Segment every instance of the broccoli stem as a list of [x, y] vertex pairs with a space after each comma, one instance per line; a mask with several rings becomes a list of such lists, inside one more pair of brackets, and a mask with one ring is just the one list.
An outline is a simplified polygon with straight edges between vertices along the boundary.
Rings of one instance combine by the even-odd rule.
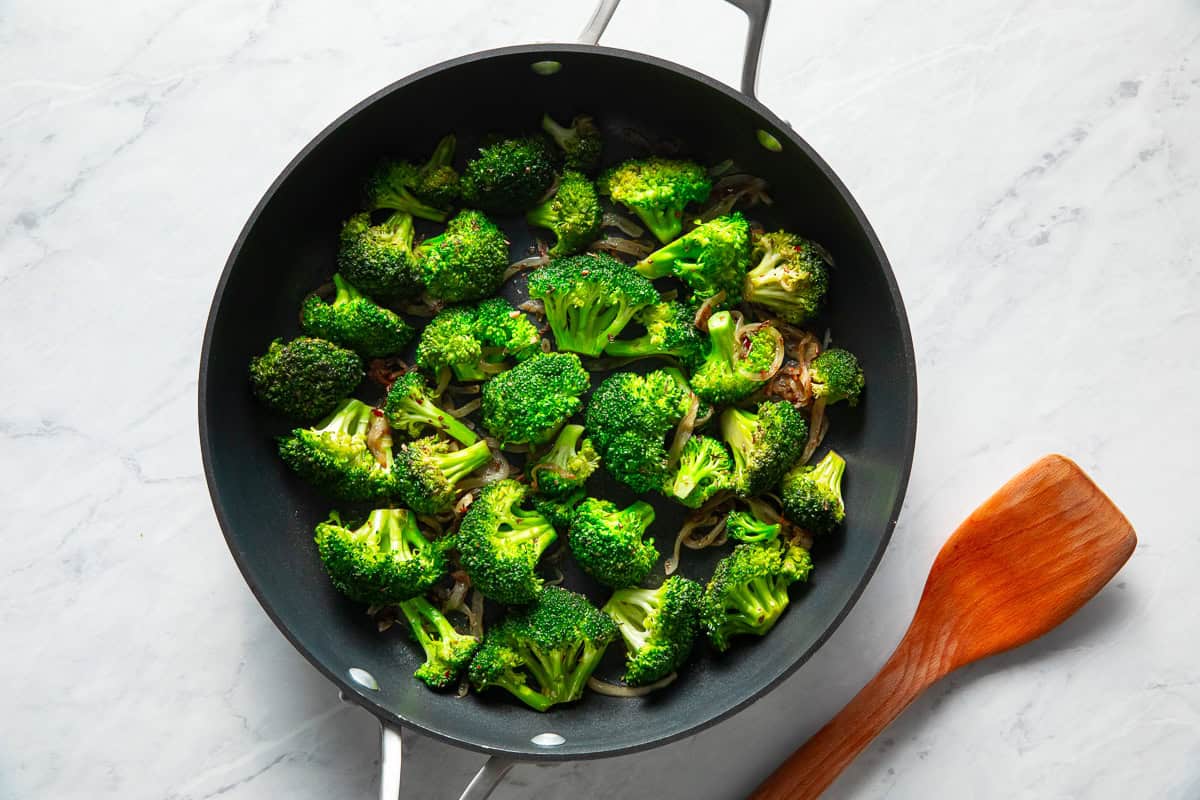
[[480, 440], [471, 445], [459, 450], [437, 456], [437, 461], [442, 471], [451, 483], [456, 483], [470, 473], [487, 463], [492, 457], [486, 441]]
[[537, 711], [545, 712], [556, 703], [555, 698], [543, 694], [529, 687], [518, 677], [514, 676], [497, 682], [498, 685], [515, 695], [525, 703]]
[[735, 463], [735, 470], [740, 473], [747, 465], [747, 453], [752, 449], [754, 435], [757, 427], [758, 419], [755, 413], [740, 409], [730, 408], [722, 415], [721, 422], [722, 435], [730, 447]]
[[402, 413], [416, 422], [427, 424], [444, 432], [464, 445], [474, 445], [479, 439], [478, 435], [462, 422], [439, 407], [422, 393], [418, 398], [408, 394], [401, 403], [399, 411], [389, 408], [394, 420]]
[[603, 648], [597, 648], [589, 643], [584, 645], [582, 654], [578, 658], [575, 668], [571, 671], [569, 683], [565, 686], [565, 694], [560, 698], [564, 701], [569, 701], [580, 696], [588, 679], [598, 663], [604, 652]]
[[621, 513], [621, 522], [644, 531], [655, 520], [655, 512], [653, 507], [648, 503], [644, 501], [636, 501]]
[[363, 298], [363, 294], [350, 284], [339, 274], [335, 273], [333, 280], [336, 292], [332, 305], [336, 306], [351, 302]]
[[658, 597], [657, 590], [640, 588], [618, 590], [610, 600], [607, 609], [617, 624], [630, 652], [636, 652], [644, 647], [649, 637], [645, 624], [646, 618], [658, 608]]
[[411, 253], [414, 235], [413, 218], [412, 213], [402, 210], [398, 210], [381, 223], [380, 227], [390, 233], [394, 241], [403, 246], [404, 250]]
[[[439, 642], [449, 639], [458, 633], [441, 612], [421, 595], [399, 603], [399, 607], [411, 626], [414, 636], [425, 652], [427, 660], [436, 660], [440, 655], [437, 650]], [[430, 634], [430, 627], [436, 636]]]
[[710, 459], [687, 459], [680, 462], [679, 469], [672, 486], [672, 491], [675, 496], [681, 499], [686, 499], [703, 480], [717, 471], [714, 462]]
[[389, 188], [378, 195], [375, 205], [379, 208], [387, 208], [392, 209], [435, 222], [444, 222], [447, 218], [446, 212], [429, 205], [418, 199], [407, 188]]
[[708, 331], [713, 348], [709, 358], [723, 359], [732, 368], [737, 359], [738, 347], [735, 338], [736, 324], [732, 316], [729, 312], [722, 311], [712, 315], [709, 320]]
[[558, 124], [548, 113], [543, 115], [541, 123], [542, 130], [553, 139], [558, 146], [565, 150], [568, 144], [574, 141], [576, 135], [574, 130]]
[[[682, 229], [682, 208], [671, 207], [662, 209], [645, 207], [634, 208], [635, 212], [661, 243], [666, 244], [670, 242], [678, 236]], [[666, 271], [659, 274], [651, 274], [642, 269], [641, 265], [647, 261], [654, 262], [655, 256], [659, 255], [660, 251], [637, 265], [647, 278], [664, 277], [670, 274], [670, 268], [675, 256], [667, 256]]]
[[471, 382], [487, 380], [490, 376], [483, 368], [481, 363], [477, 362], [471, 363], [457, 363], [450, 366], [457, 380]]
[[445, 136], [439, 141], [426, 165], [426, 170], [431, 170], [451, 165], [453, 160], [456, 147], [456, 138], [452, 133]]
[[363, 403], [351, 400], [346, 402], [328, 417], [314, 430], [318, 433], [329, 433], [353, 436], [366, 436], [371, 420], [372, 409]]
[[844, 504], [841, 493], [841, 484], [846, 467], [846, 463], [840, 455], [831, 450], [813, 468], [807, 476], [837, 500], [839, 509], [844, 512]]

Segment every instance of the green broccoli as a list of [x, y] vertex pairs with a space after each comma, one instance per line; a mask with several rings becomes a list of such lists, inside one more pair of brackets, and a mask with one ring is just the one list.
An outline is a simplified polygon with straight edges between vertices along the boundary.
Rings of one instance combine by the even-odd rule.
[[771, 490], [800, 455], [808, 435], [808, 425], [803, 415], [789, 403], [781, 401], [764, 401], [758, 405], [757, 412], [733, 408], [726, 410], [720, 420], [722, 435], [732, 452], [734, 465], [732, 486], [740, 497], [755, 496]]
[[771, 369], [782, 360], [783, 341], [769, 325], [764, 325], [739, 336], [739, 326], [729, 312], [723, 311], [712, 315], [708, 323], [709, 347], [703, 362], [693, 374], [691, 380], [692, 389], [702, 400], [717, 405], [725, 405], [745, 398], [762, 386], [772, 377]]
[[542, 129], [564, 153], [565, 166], [569, 169], [589, 172], [598, 165], [603, 147], [603, 138], [592, 117], [584, 115], [574, 117], [569, 128], [559, 125], [548, 113], [542, 117]]
[[513, 613], [499, 625], [488, 631], [482, 645], [469, 666], [468, 677], [476, 690], [497, 687], [507, 690], [530, 707], [544, 712], [554, 705], [579, 700], [589, 678], [609, 645], [618, 635], [617, 627], [610, 617], [594, 607], [582, 596], [554, 586], [543, 589], [533, 605]]
[[829, 533], [845, 519], [845, 509], [841, 489], [841, 485], [846, 465], [844, 459], [834, 451], [830, 451], [815, 465], [796, 465], [782, 479], [781, 494], [785, 517], [799, 527], [815, 535]]
[[576, 561], [584, 571], [598, 581], [613, 588], [622, 588], [640, 583], [652, 570], [659, 557], [652, 538], [643, 540], [643, 535], [656, 516], [652, 505], [640, 500], [622, 510], [608, 500], [587, 498], [577, 507], [570, 523], [568, 542]]
[[494, 294], [501, 285], [508, 266], [508, 243], [503, 232], [481, 212], [469, 209], [462, 211], [450, 220], [442, 233], [423, 241], [416, 250], [422, 279], [429, 295], [436, 299], [454, 302], [474, 300]]
[[589, 438], [580, 439], [584, 431], [583, 425], [569, 424], [563, 427], [553, 445], [545, 454], [529, 463], [527, 470], [533, 490], [540, 495], [553, 498], [563, 497], [582, 487], [590, 475], [598, 468], [600, 461]]
[[526, 487], [512, 479], [504, 479], [485, 486], [465, 513], [455, 540], [462, 566], [474, 586], [487, 597], [501, 603], [517, 605], [532, 602], [542, 590], [544, 580], [534, 572], [540, 557], [557, 538], [557, 532], [548, 520], [538, 512], [524, 509], [522, 505], [529, 493]]
[[305, 299], [301, 311], [301, 327], [308, 335], [326, 339], [353, 350], [367, 358], [388, 356], [400, 352], [414, 336], [414, 329], [394, 312], [380, 306], [357, 290], [338, 273], [333, 276], [336, 293], [332, 303], [328, 303], [317, 294], [311, 294]]
[[726, 531], [730, 537], [741, 542], [756, 543], [770, 542], [778, 537], [781, 531], [781, 524], [765, 522], [752, 512], [746, 511], [735, 511], [728, 514], [726, 520]]
[[751, 258], [755, 265], [746, 276], [743, 295], [745, 300], [765, 307], [786, 321], [800, 325], [818, 312], [828, 285], [827, 253], [814, 243], [784, 231], [761, 234], [755, 241]]
[[828, 405], [844, 400], [851, 406], [856, 406], [865, 384], [864, 374], [857, 358], [849, 351], [838, 348], [831, 348], [823, 352], [814, 359], [810, 367], [813, 395]]
[[250, 360], [249, 373], [252, 390], [259, 400], [274, 411], [302, 421], [312, 421], [329, 413], [358, 385], [364, 374], [361, 360], [355, 353], [320, 338], [299, 337], [286, 343], [281, 339], [274, 340], [266, 353]]
[[600, 236], [603, 216], [598, 195], [592, 182], [580, 172], [570, 170], [563, 173], [554, 195], [526, 213], [526, 220], [530, 225], [550, 229], [557, 240], [548, 252], [553, 256], [565, 256], [582, 251]]
[[416, 195], [438, 209], [448, 209], [461, 199], [461, 184], [459, 175], [452, 165], [457, 142], [455, 135], [447, 135], [440, 140], [430, 159], [419, 172], [417, 184], [413, 190]]
[[376, 411], [357, 399], [347, 399], [326, 419], [309, 429], [295, 429], [291, 434], [280, 439], [278, 447], [280, 455], [286, 465], [307, 481], [334, 497], [351, 502], [365, 502], [387, 498], [395, 492], [391, 471], [392, 463], [391, 438], [386, 433], [379, 443], [377, 456], [368, 445], [368, 433]]
[[479, 642], [472, 636], [459, 633], [440, 611], [423, 597], [415, 597], [399, 604], [399, 608], [410, 624], [412, 634], [424, 651], [426, 659], [424, 664], [415, 671], [414, 676], [432, 688], [440, 689], [449, 687], [458, 675], [468, 666], [479, 647]]
[[695, 299], [707, 299], [724, 291], [722, 306], [734, 306], [740, 302], [750, 259], [749, 224], [740, 213], [732, 213], [701, 224], [683, 236], [655, 251], [635, 265], [638, 271], [650, 279], [674, 276], [684, 281], [692, 290]]
[[555, 170], [551, 154], [545, 142], [538, 138], [505, 139], [481, 149], [478, 156], [468, 163], [462, 177], [463, 196], [470, 205], [499, 214], [517, 214], [530, 208], [538, 202], [551, 186], [555, 178]]
[[534, 509], [548, 520], [557, 531], [564, 533], [568, 530], [571, 521], [578, 506], [587, 496], [585, 490], [581, 488], [561, 497], [552, 498], [539, 495], [533, 496], [533, 503]]
[[807, 580], [813, 564], [808, 551], [796, 543], [786, 544], [779, 539], [764, 544], [738, 544], [730, 555], [719, 562], [705, 591], [701, 606], [701, 623], [717, 651], [727, 651], [732, 636], [740, 634], [765, 635], [776, 623], [789, 604], [788, 588], [794, 582]]
[[544, 444], [553, 439], [564, 422], [578, 411], [582, 404], [580, 397], [590, 386], [590, 376], [582, 366], [578, 356], [572, 353], [537, 353], [508, 371], [500, 374], [485, 384], [482, 393], [482, 420], [485, 427], [505, 446], [516, 444]]
[[685, 366], [691, 366], [701, 361], [705, 342], [703, 336], [695, 325], [696, 307], [673, 301], [656, 303], [642, 308], [634, 317], [634, 321], [645, 327], [645, 333], [638, 338], [610, 341], [605, 347], [605, 355], [622, 358], [634, 358], [660, 356], [678, 358]]
[[418, 166], [406, 161], [386, 161], [379, 165], [369, 178], [365, 189], [367, 210], [391, 209], [404, 212], [436, 222], [444, 222], [447, 216], [446, 209], [459, 198], [458, 177], [451, 166], [456, 144], [455, 136], [449, 134], [438, 143], [431, 158], [426, 164]]
[[482, 343], [484, 359], [490, 363], [500, 363], [496, 360], [509, 357], [522, 361], [540, 351], [541, 337], [537, 329], [521, 311], [512, 307], [505, 299], [498, 297], [481, 301], [475, 308], [474, 334]]
[[675, 671], [685, 662], [691, 651], [699, 626], [698, 614], [703, 594], [703, 586], [677, 574], [670, 577], [657, 589], [633, 588], [617, 589], [602, 609], [616, 622], [627, 648], [627, 666], [623, 679], [628, 685], [639, 686], [653, 683]]
[[543, 300], [547, 320], [553, 332], [558, 349], [596, 357], [615, 338], [641, 308], [658, 301], [659, 295], [650, 282], [628, 266], [608, 254], [588, 254], [555, 259], [528, 276], [529, 297]]
[[452, 449], [449, 442], [435, 435], [402, 444], [396, 453], [392, 469], [397, 491], [407, 506], [422, 514], [436, 514], [452, 509], [458, 493], [458, 483], [471, 473], [488, 463], [492, 457], [487, 443], [481, 440], [461, 449]]
[[337, 260], [338, 271], [347, 281], [372, 298], [388, 301], [415, 298], [423, 289], [423, 281], [418, 262], [413, 250], [413, 222], [410, 214], [399, 211], [378, 225], [372, 225], [369, 213], [360, 213], [350, 218], [342, 227]]
[[694, 162], [651, 157], [646, 159], [632, 159], [603, 172], [596, 183], [599, 191], [633, 211], [655, 235], [660, 242], [665, 244], [677, 237], [682, 229], [683, 212], [689, 203], [703, 203], [708, 199], [712, 183], [705, 169]]
[[401, 431], [410, 437], [415, 437], [428, 426], [444, 432], [464, 445], [473, 445], [478, 439], [477, 434], [456, 418], [439, 407], [423, 377], [419, 373], [409, 372], [396, 379], [389, 388], [384, 405], [384, 413], [393, 429]]
[[692, 436], [686, 443], [681, 452], [678, 468], [669, 487], [670, 495], [688, 508], [698, 508], [719, 492], [733, 487], [733, 462], [724, 445], [716, 439], [705, 436]]
[[423, 594], [447, 573], [447, 562], [441, 542], [428, 540], [421, 532], [415, 514], [404, 508], [384, 508], [371, 511], [364, 523], [356, 528], [345, 525], [337, 512], [331, 512], [329, 518], [316, 526], [315, 540], [320, 558], [335, 587], [352, 600], [371, 605], [390, 605]]
[[513, 308], [503, 298], [491, 298], [473, 306], [458, 306], [443, 310], [427, 324], [421, 335], [416, 352], [416, 362], [422, 368], [440, 377], [445, 369], [451, 371], [459, 381], [481, 381], [510, 367], [505, 358], [510, 357], [522, 360], [539, 351], [540, 336], [535, 326], [519, 311]]

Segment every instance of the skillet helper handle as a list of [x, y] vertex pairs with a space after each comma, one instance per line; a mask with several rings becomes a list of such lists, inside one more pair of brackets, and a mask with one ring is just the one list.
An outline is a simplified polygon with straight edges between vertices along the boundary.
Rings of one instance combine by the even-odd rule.
[[402, 767], [402, 739], [400, 730], [381, 722], [380, 790], [379, 796], [381, 800], [398, 800], [399, 796]]
[[[747, 14], [749, 22], [741, 79], [741, 92], [751, 98], [757, 99], [756, 91], [759, 66], [771, 0], [726, 0]], [[621, 0], [601, 0], [592, 17], [578, 39], [580, 43], [597, 45]]]

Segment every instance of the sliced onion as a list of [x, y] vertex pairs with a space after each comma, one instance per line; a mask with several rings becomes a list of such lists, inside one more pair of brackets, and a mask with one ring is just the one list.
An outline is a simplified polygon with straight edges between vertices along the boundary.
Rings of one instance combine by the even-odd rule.
[[433, 396], [440, 398], [450, 384], [451, 372], [448, 368], [444, 368], [439, 371], [438, 378], [438, 382], [433, 391]]
[[733, 168], [734, 164], [733, 159], [727, 159], [709, 168], [708, 173], [711, 178], [718, 178], [726, 174]]
[[521, 303], [518, 307], [519, 309], [536, 315], [539, 317], [545, 317], [545, 309], [543, 301], [538, 299], [531, 299]]
[[547, 254], [543, 252], [538, 253], [512, 263], [507, 268], [503, 276], [503, 280], [506, 281], [513, 276], [527, 270], [543, 266], [549, 262], [549, 258]]
[[817, 397], [813, 404], [809, 424], [809, 435], [800, 459], [800, 463], [807, 463], [823, 439], [828, 429], [828, 421], [825, 415], [825, 398]]
[[639, 687], [632, 687], [627, 685], [612, 683], [593, 676], [589, 677], [587, 685], [591, 690], [603, 695], [615, 697], [629, 698], [646, 696], [656, 690], [666, 687], [675, 681], [678, 673], [673, 672], [665, 677], [651, 684]]
[[753, 514], [759, 519], [770, 524], [778, 524], [782, 518], [780, 511], [765, 499], [768, 496], [746, 498], [746, 502]]
[[555, 586], [561, 585], [565, 580], [565, 576], [561, 569], [555, 566], [553, 569], [554, 577], [544, 581], [544, 585]]
[[694, 317], [694, 326], [701, 331], [707, 332], [708, 328], [708, 321], [713, 313], [716, 306], [723, 302], [726, 296], [726, 292], [722, 290], [705, 300], [697, 310]]
[[740, 342], [744, 341], [743, 352], [749, 352], [748, 342], [751, 336], [760, 332], [766, 332], [775, 341], [775, 355], [771, 364], [766, 370], [747, 370], [739, 364], [734, 371], [738, 376], [750, 381], [761, 382], [768, 381], [778, 373], [783, 364], [786, 351], [785, 343], [782, 334], [771, 322], [764, 322], [747, 325], [742, 325], [740, 318], [735, 334], [736, 339]]
[[728, 213], [740, 202], [744, 200], [747, 206], [752, 207], [761, 204], [770, 206], [773, 202], [767, 191], [768, 185], [766, 181], [755, 176], [744, 174], [733, 174], [722, 178], [712, 188], [711, 195], [714, 199], [702, 209], [699, 218], [706, 222]]
[[454, 611], [464, 611], [466, 614], [466, 607], [464, 603], [467, 593], [471, 587], [470, 581], [465, 575], [465, 573], [455, 572], [455, 582], [446, 599], [442, 606], [443, 613]]
[[453, 508], [454, 512], [459, 515], [464, 514], [474, 500], [474, 495], [473, 491], [467, 491], [464, 495], [457, 500]]
[[699, 402], [698, 396], [694, 393], [690, 393], [688, 410], [677, 426], [671, 446], [668, 452], [668, 468], [673, 472], [679, 461], [683, 449], [694, 431]]
[[481, 398], [478, 397], [453, 410], [447, 410], [450, 415], [458, 419], [463, 418], [481, 407]]
[[484, 596], [477, 590], [473, 590], [470, 608], [470, 613], [468, 614], [470, 634], [478, 640], [482, 641], [484, 634]]
[[435, 516], [427, 515], [419, 515], [417, 518], [420, 523], [424, 525], [434, 533], [436, 537], [441, 537], [444, 532], [444, 527], [442, 521]]
[[633, 239], [611, 236], [606, 236], [589, 245], [589, 250], [617, 254], [617, 253], [632, 256], [639, 259], [644, 258], [654, 251], [654, 246], [639, 239]]
[[454, 696], [460, 699], [467, 696], [469, 692], [469, 682], [465, 677], [460, 681]]
[[645, 233], [644, 229], [630, 218], [615, 211], [608, 210], [603, 213], [601, 226], [607, 228], [613, 227], [618, 229], [629, 237], [636, 238], [640, 237]]
[[374, 408], [370, 425], [367, 433], [366, 444], [380, 466], [384, 468], [390, 467], [390, 455], [393, 442], [390, 434], [391, 430], [386, 418], [381, 410]]

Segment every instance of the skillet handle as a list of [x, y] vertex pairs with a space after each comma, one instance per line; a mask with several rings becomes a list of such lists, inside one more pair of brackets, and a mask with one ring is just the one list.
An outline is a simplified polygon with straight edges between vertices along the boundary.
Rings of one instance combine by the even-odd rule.
[[[740, 87], [743, 94], [756, 99], [757, 78], [771, 0], [726, 0], [747, 14], [749, 24]], [[598, 43], [621, 0], [599, 0], [598, 6], [578, 39], [581, 43], [594, 45]]]
[[402, 765], [402, 741], [400, 729], [392, 727], [381, 722], [380, 790], [380, 800], [399, 800]]

